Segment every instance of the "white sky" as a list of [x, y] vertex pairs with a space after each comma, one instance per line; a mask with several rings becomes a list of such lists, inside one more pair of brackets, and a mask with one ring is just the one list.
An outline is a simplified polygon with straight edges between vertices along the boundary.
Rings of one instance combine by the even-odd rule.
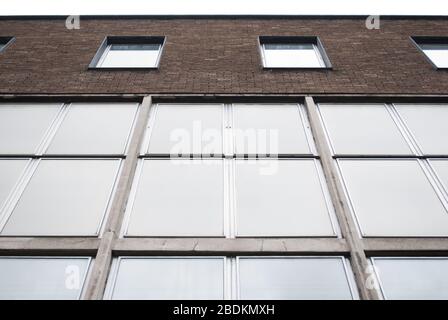
[[0, 0], [0, 15], [95, 15], [109, 14], [122, 15], [145, 14], [224, 14], [305, 14], [374, 15], [448, 15], [448, 0]]

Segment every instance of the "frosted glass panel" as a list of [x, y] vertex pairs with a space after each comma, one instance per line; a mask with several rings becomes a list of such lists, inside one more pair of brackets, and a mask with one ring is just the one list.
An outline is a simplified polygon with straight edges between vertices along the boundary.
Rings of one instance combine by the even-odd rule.
[[83, 235], [90, 236], [97, 235], [100, 223], [105, 213], [114, 183], [120, 160], [41, 160], [37, 169], [27, 186], [2, 231], [1, 235], [20, 235], [24, 236], [45, 235], [79, 236]]
[[160, 45], [143, 45], [138, 46], [128, 45], [112, 45], [109, 50], [105, 52], [99, 67], [106, 68], [142, 68], [157, 67], [157, 62], [160, 50]]
[[239, 265], [240, 299], [251, 299], [260, 300], [278, 299], [293, 300], [316, 299], [320, 300], [329, 299], [343, 300], [352, 298], [349, 284], [344, 267], [343, 262], [341, 258], [239, 258]]
[[374, 258], [374, 264], [377, 270], [384, 295], [386, 299], [399, 300], [421, 300], [428, 299], [435, 300], [439, 299], [444, 300], [448, 300], [448, 258]]
[[320, 183], [316, 166], [314, 160], [308, 160], [236, 160], [236, 211], [238, 235], [243, 236], [334, 236], [335, 234], [331, 223], [329, 211], [323, 193], [324, 186]]
[[335, 154], [384, 155], [411, 155], [412, 153], [403, 136], [400, 132], [386, 108], [383, 104], [356, 105], [350, 104], [320, 104], [319, 108], [332, 143]]
[[21, 159], [23, 160], [15, 159], [8, 160], [3, 158], [0, 162], [0, 211], [5, 203], [8, 197], [11, 193], [14, 187], [18, 182], [21, 175], [24, 171], [25, 167], [28, 162], [28, 159]]
[[203, 104], [199, 105], [183, 104], [170, 105], [166, 104], [157, 105], [157, 110], [153, 127], [151, 131], [151, 135], [148, 153], [153, 154], [170, 154], [176, 156], [179, 154], [187, 155], [192, 154], [222, 154], [223, 105], [209, 105]]
[[448, 159], [444, 160], [438, 159], [431, 159], [429, 161], [431, 165], [434, 169], [438, 177], [441, 181], [445, 189], [448, 193]]
[[421, 45], [420, 45], [423, 51], [434, 64], [439, 68], [448, 68], [448, 44], [423, 44]]
[[303, 68], [318, 68], [325, 67], [320, 54], [313, 44], [265, 44], [263, 46], [265, 63], [265, 67], [269, 67], [276, 68], [280, 67]]
[[119, 261], [116, 277], [111, 294], [111, 299], [167, 300], [176, 300], [180, 299], [185, 300], [205, 299], [216, 300], [223, 299], [224, 271], [224, 260], [221, 258], [122, 258]]
[[416, 160], [338, 160], [354, 210], [364, 236], [448, 236], [448, 214], [420, 166]]
[[28, 299], [37, 300], [41, 299], [70, 300], [79, 299], [84, 283], [89, 264], [89, 258], [22, 258], [0, 257], [0, 299], [5, 300], [15, 300]]
[[224, 199], [223, 164], [222, 160], [168, 160], [144, 160], [141, 175], [131, 213], [129, 225], [127, 232], [127, 236], [223, 236], [223, 205]]
[[137, 104], [100, 103], [102, 104], [71, 104], [69, 110], [51, 143], [46, 153], [51, 154], [124, 154], [126, 145], [131, 129], [137, 108]]
[[448, 125], [448, 105], [404, 105], [395, 105], [399, 113], [404, 120], [425, 155], [448, 155]]
[[0, 104], [0, 154], [34, 154], [56, 116], [60, 108], [60, 104], [22, 104]]
[[277, 105], [261, 104], [234, 104], [233, 108], [235, 152], [238, 154], [260, 154], [264, 155], [268, 154], [272, 155], [283, 154], [309, 154], [311, 153], [307, 140], [298, 105], [289, 105], [281, 104]]

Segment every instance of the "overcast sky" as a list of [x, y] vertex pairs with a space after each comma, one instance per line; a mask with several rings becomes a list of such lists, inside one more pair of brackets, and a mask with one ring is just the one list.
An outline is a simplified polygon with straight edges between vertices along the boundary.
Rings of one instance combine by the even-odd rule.
[[448, 15], [448, 0], [0, 0], [0, 15], [66, 15], [113, 14], [117, 15], [128, 14], [217, 14], [304, 14], [377, 15]]

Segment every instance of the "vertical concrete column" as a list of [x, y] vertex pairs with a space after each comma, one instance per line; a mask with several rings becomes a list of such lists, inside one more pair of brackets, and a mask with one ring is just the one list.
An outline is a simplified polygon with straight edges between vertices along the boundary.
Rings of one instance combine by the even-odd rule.
[[361, 299], [380, 299], [378, 292], [374, 289], [369, 289], [366, 284], [371, 283], [371, 278], [372, 274], [368, 272], [369, 265], [360, 236], [358, 235], [356, 225], [353, 219], [345, 196], [343, 187], [338, 177], [337, 169], [331, 153], [331, 150], [325, 135], [324, 129], [320, 120], [316, 104], [310, 95], [305, 98], [305, 107], [306, 107], [317, 150], [319, 154], [324, 173], [343, 237], [346, 239], [350, 252], [350, 260]]
[[106, 227], [101, 239], [98, 251], [95, 260], [86, 288], [84, 299], [91, 300], [97, 300], [102, 299], [106, 284], [108, 274], [111, 266], [113, 245], [118, 238], [126, 206], [138, 161], [140, 149], [144, 136], [146, 125], [148, 120], [151, 103], [151, 96], [146, 96], [142, 101], [134, 129], [129, 144], [128, 152], [124, 160], [118, 181], [117, 188], [106, 223]]

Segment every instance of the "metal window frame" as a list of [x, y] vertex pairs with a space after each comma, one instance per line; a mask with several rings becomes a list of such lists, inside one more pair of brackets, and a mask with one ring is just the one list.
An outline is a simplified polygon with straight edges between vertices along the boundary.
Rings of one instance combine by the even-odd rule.
[[396, 114], [397, 117], [401, 122], [404, 129], [409, 140], [414, 146], [417, 155], [425, 158], [438, 157], [447, 157], [448, 154], [440, 154], [426, 153], [421, 143], [417, 138], [415, 134], [409, 125], [401, 114], [398, 107], [401, 106], [411, 106], [420, 105], [422, 109], [426, 107], [437, 106], [442, 106], [448, 108], [448, 103], [394, 103], [390, 105]]
[[383, 300], [389, 300], [387, 297], [383, 283], [381, 279], [380, 274], [378, 267], [375, 262], [375, 260], [447, 260], [448, 262], [448, 256], [446, 257], [434, 256], [373, 256], [375, 257], [370, 257], [369, 260], [373, 268], [374, 272], [375, 280], [378, 284], [381, 295]]
[[[165, 46], [166, 40], [166, 36], [106, 36], [103, 40], [99, 48], [95, 54], [93, 58], [88, 67], [89, 70], [105, 70], [110, 71], [117, 70], [157, 70], [159, 67], [163, 51]], [[127, 66], [119, 67], [101, 67], [101, 65], [108, 53], [112, 44], [158, 44], [159, 46], [158, 55], [154, 66], [138, 67], [131, 67]]]
[[[261, 60], [263, 69], [268, 70], [289, 70], [287, 69], [296, 70], [331, 70], [333, 67], [322, 43], [318, 36], [258, 36], [258, 46], [260, 53]], [[265, 44], [312, 44], [317, 59], [321, 67], [276, 67], [267, 65], [266, 61], [265, 50]]]
[[124, 102], [123, 103], [115, 102], [121, 104], [129, 104], [129, 107], [135, 107], [135, 111], [131, 123], [130, 127], [126, 135], [123, 150], [119, 153], [99, 153], [95, 154], [85, 153], [75, 153], [71, 152], [61, 153], [48, 153], [48, 150], [59, 130], [64, 124], [65, 120], [69, 114], [73, 107], [73, 105], [93, 105], [102, 104], [106, 105], [115, 103], [83, 102], [72, 102], [63, 104], [63, 105], [59, 114], [52, 125], [49, 130], [50, 131], [39, 148], [39, 152], [35, 153], [39, 156], [44, 157], [87, 157], [92, 158], [111, 157], [115, 158], [118, 157], [123, 158], [127, 156], [129, 146], [130, 138], [132, 135], [138, 115], [140, 111], [140, 103]]
[[392, 236], [380, 235], [374, 236], [366, 235], [362, 228], [360, 220], [355, 210], [352, 198], [348, 190], [347, 184], [340, 165], [340, 161], [412, 161], [417, 162], [424, 176], [427, 180], [444, 209], [448, 215], [448, 202], [443, 193], [438, 187], [435, 179], [427, 168], [424, 160], [417, 158], [410, 157], [404, 158], [360, 158], [354, 157], [352, 158], [338, 158], [334, 160], [338, 171], [338, 177], [342, 184], [344, 189], [344, 194], [348, 204], [350, 213], [356, 224], [359, 237], [363, 239], [382, 238], [386, 239], [415, 238], [444, 238], [448, 235], [404, 235], [400, 236], [396, 235]]
[[104, 207], [103, 213], [97, 228], [96, 234], [83, 234], [72, 236], [68, 236], [64, 234], [57, 234], [51, 235], [41, 234], [32, 235], [32, 237], [40, 238], [45, 237], [51, 238], [68, 237], [74, 238], [89, 237], [100, 237], [110, 209], [111, 201], [117, 191], [117, 184], [118, 178], [122, 169], [122, 158], [69, 158], [71, 157], [57, 158], [48, 157], [48, 158], [31, 159], [25, 172], [21, 178], [20, 184], [15, 189], [9, 200], [8, 206], [3, 211], [0, 217], [0, 238], [7, 238], [24, 237], [31, 236], [28, 234], [23, 234], [5, 235], [1, 234], [14, 212], [24, 193], [38, 169], [41, 161], [59, 161], [63, 162], [67, 160], [74, 160], [79, 161], [90, 160], [113, 161], [117, 162], [117, 168], [113, 178], [113, 182], [108, 194], [109, 194], [108, 199]]
[[[212, 159], [214, 158], [201, 159], [179, 158], [140, 158], [137, 165], [136, 173], [134, 178], [125, 212], [122, 226], [120, 229], [120, 238], [224, 238], [228, 236], [229, 232], [226, 226], [228, 227], [225, 210], [225, 204], [222, 209], [223, 213], [222, 222], [223, 220], [222, 230], [222, 234], [218, 235], [208, 235], [200, 236], [193, 234], [186, 234], [180, 235], [175, 233], [168, 235], [143, 235], [145, 236], [128, 235], [128, 230], [132, 215], [143, 171], [145, 161], [211, 161], [221, 161], [222, 165], [222, 174], [225, 175], [225, 166], [224, 159], [220, 158]], [[223, 204], [227, 196], [227, 190], [223, 187]], [[223, 180], [225, 186], [225, 176]]]
[[417, 49], [425, 58], [427, 62], [429, 62], [433, 69], [438, 70], [448, 70], [448, 67], [439, 67], [424, 51], [421, 46], [421, 44], [441, 44], [448, 45], [448, 37], [444, 36], [410, 36], [409, 38], [411, 42]]
[[104, 296], [104, 300], [112, 300], [116, 285], [116, 282], [120, 268], [121, 260], [160, 260], [162, 259], [167, 260], [186, 259], [203, 260], [221, 260], [222, 262], [223, 272], [222, 276], [223, 284], [223, 300], [225, 300], [228, 295], [228, 287], [226, 286], [227, 280], [228, 275], [226, 271], [226, 268], [228, 257], [224, 256], [118, 256], [113, 259], [111, 268], [109, 274], [105, 291]]
[[76, 256], [72, 255], [68, 256], [69, 255], [51, 256], [45, 255], [39, 256], [35, 255], [29, 256], [14, 256], [8, 255], [10, 256], [0, 256], [0, 260], [6, 259], [17, 260], [23, 259], [44, 260], [66, 260], [83, 259], [87, 260], [87, 264], [86, 268], [85, 273], [82, 279], [82, 285], [80, 289], [76, 300], [81, 300], [84, 295], [86, 287], [94, 261], [95, 259], [91, 257], [87, 256]]
[[[234, 208], [233, 216], [235, 228], [234, 233], [234, 237], [243, 239], [246, 238], [273, 238], [271, 239], [280, 238], [284, 239], [287, 238], [342, 238], [341, 232], [330, 195], [328, 190], [319, 159], [315, 158], [286, 158], [268, 159], [264, 158], [258, 159], [248, 159], [235, 158], [233, 161], [234, 170], [233, 168], [234, 176], [236, 173], [236, 161], [291, 161], [295, 162], [300, 161], [313, 161], [316, 177], [317, 177], [324, 202], [329, 220], [332, 227], [333, 234], [325, 236], [318, 235], [312, 236], [307, 236], [295, 234], [296, 235], [284, 235], [286, 234], [271, 236], [253, 234], [247, 235], [238, 234], [238, 226], [236, 217], [238, 216], [236, 205], [236, 187], [231, 192], [233, 193], [232, 200], [232, 204]], [[236, 175], [232, 179], [234, 185], [236, 182]]]
[[320, 122], [324, 129], [326, 139], [330, 147], [332, 156], [335, 158], [359, 158], [363, 157], [374, 158], [391, 158], [389, 157], [398, 158], [407, 158], [420, 155], [419, 150], [415, 147], [413, 142], [408, 136], [402, 120], [396, 113], [394, 106], [386, 103], [356, 103], [356, 105], [367, 108], [370, 106], [383, 106], [397, 130], [403, 138], [409, 151], [409, 154], [372, 154], [368, 153], [364, 154], [358, 153], [337, 153], [334, 146], [334, 142], [324, 116], [321, 110], [321, 105], [330, 105], [335, 107], [347, 105], [352, 105], [355, 103], [346, 103], [338, 102], [336, 103], [321, 103], [317, 104], [317, 108]]

